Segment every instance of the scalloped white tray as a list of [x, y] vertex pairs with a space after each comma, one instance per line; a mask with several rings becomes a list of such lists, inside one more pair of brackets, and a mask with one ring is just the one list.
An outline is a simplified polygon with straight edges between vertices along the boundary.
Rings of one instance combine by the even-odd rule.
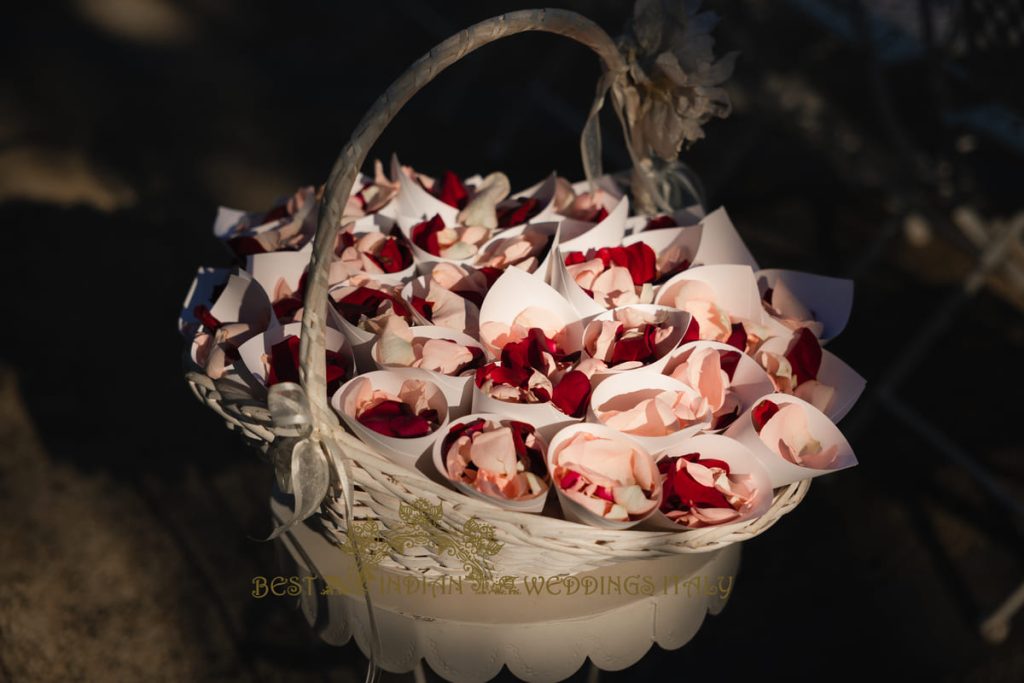
[[[656, 587], [653, 595], [589, 595], [475, 595], [466, 584], [464, 595], [382, 591], [378, 580], [370, 585], [382, 647], [381, 668], [394, 673], [410, 672], [422, 658], [443, 678], [459, 683], [490, 680], [505, 666], [524, 681], [560, 681], [572, 675], [589, 659], [601, 670], [621, 670], [639, 661], [655, 643], [666, 649], [678, 649], [697, 633], [707, 613], [718, 614], [728, 598], [718, 589], [711, 596], [687, 586], [685, 581], [699, 576], [717, 582], [720, 577], [733, 577], [733, 590], [740, 559], [740, 543], [716, 551], [618, 564], [614, 567], [578, 574], [578, 578], [650, 576]], [[369, 651], [366, 607], [361, 597], [347, 594], [323, 595], [315, 591], [303, 591], [299, 599], [306, 618], [326, 643], [344, 646], [353, 636], [364, 655]], [[315, 531], [299, 524], [280, 538], [291, 563], [284, 572], [304, 577], [342, 576], [353, 572], [353, 560]], [[288, 515], [288, 509], [272, 499], [272, 509], [278, 520]], [[389, 570], [377, 568], [386, 578]]]

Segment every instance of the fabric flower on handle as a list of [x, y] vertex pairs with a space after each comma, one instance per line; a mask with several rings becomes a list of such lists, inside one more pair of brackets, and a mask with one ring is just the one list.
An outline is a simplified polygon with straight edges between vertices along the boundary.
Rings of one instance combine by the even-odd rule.
[[363, 378], [346, 399], [345, 410], [365, 427], [385, 436], [397, 438], [415, 438], [428, 435], [438, 428], [440, 421], [437, 410], [431, 407], [439, 390], [429, 383], [420, 380], [406, 379], [396, 395], [373, 387], [370, 381]]
[[817, 469], [831, 469], [836, 465], [839, 455], [839, 444], [824, 445], [810, 433], [806, 411], [801, 405], [794, 403], [786, 403], [781, 406], [769, 400], [764, 400], [754, 407], [750, 417], [761, 440], [768, 448], [781, 457], [796, 465]]
[[658, 469], [663, 479], [663, 492], [660, 509], [672, 521], [689, 528], [699, 528], [728, 523], [735, 520], [750, 510], [757, 492], [749, 475], [732, 474], [728, 462], [712, 458], [702, 458], [699, 453], [690, 453], [685, 455], [666, 457], [658, 461]]
[[580, 431], [564, 443], [554, 455], [553, 481], [563, 495], [592, 513], [607, 520], [624, 522], [642, 519], [653, 512], [658, 505], [661, 492], [660, 478], [653, 460], [648, 454], [619, 441]]
[[533, 499], [546, 493], [549, 487], [544, 450], [531, 424], [509, 420], [506, 425], [482, 418], [477, 418], [470, 421], [454, 425], [449, 430], [441, 446], [447, 476], [453, 481], [462, 483], [488, 496], [505, 500], [522, 500]]
[[808, 402], [823, 412], [827, 411], [835, 395], [835, 388], [817, 381], [822, 359], [822, 350], [818, 339], [810, 328], [802, 327], [794, 336], [784, 354], [779, 354], [764, 350], [757, 351], [756, 357], [769, 376], [777, 391], [794, 395]]

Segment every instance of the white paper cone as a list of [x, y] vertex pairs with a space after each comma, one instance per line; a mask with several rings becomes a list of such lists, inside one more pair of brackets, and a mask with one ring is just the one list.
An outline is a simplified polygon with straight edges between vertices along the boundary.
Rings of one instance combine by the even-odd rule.
[[548, 241], [548, 246], [543, 252], [539, 265], [530, 273], [544, 281], [557, 251], [556, 239], [559, 228], [559, 223], [555, 221], [546, 222], [532, 222], [509, 228], [496, 232], [494, 237], [482, 245], [477, 256], [474, 260], [474, 267], [483, 267], [490, 251], [498, 249], [505, 243], [524, 233], [532, 233], [544, 236]]
[[[432, 450], [432, 461], [439, 476], [457, 490], [467, 495], [492, 504], [504, 509], [530, 513], [540, 513], [543, 509], [550, 491], [550, 473], [547, 478], [548, 490], [532, 498], [521, 500], [509, 500], [487, 495], [462, 482], [452, 480], [448, 477], [446, 465], [446, 454], [442, 452], [443, 442], [449, 432], [455, 425], [468, 423], [480, 418], [507, 426], [510, 419], [501, 415], [490, 413], [473, 413], [451, 421], [435, 441]], [[535, 432], [538, 444], [545, 458], [545, 468], [547, 465], [547, 443], [539, 434]]]
[[[486, 241], [481, 245], [476, 254], [463, 259], [455, 259], [432, 255], [414, 243], [412, 237], [412, 229], [418, 224], [422, 222], [420, 219], [399, 215], [397, 219], [397, 223], [412, 252], [417, 269], [423, 275], [428, 275], [436, 263], [449, 263], [465, 267], [471, 267], [475, 262]], [[452, 227], [456, 229], [461, 229], [465, 227], [445, 220], [446, 227]], [[490, 240], [497, 233], [492, 230]]]
[[392, 155], [391, 164], [391, 177], [399, 181], [399, 190], [393, 201], [396, 215], [414, 218], [421, 220], [428, 220], [435, 215], [440, 215], [446, 225], [452, 226], [457, 224], [458, 209], [447, 204], [436, 198], [416, 181], [408, 177], [402, 170], [397, 155]]
[[669, 249], [678, 250], [681, 256], [680, 261], [684, 259], [693, 264], [700, 240], [701, 230], [695, 227], [680, 227], [676, 228], [665, 228], [642, 232], [628, 236], [623, 239], [622, 245], [627, 246], [641, 242], [647, 244], [655, 253], [659, 257]]
[[[414, 368], [403, 368], [368, 372], [355, 377], [340, 387], [331, 398], [331, 406], [357, 437], [389, 460], [414, 469], [419, 458], [431, 448], [434, 442], [445, 429], [449, 422], [448, 407], [443, 393], [432, 381], [431, 373]], [[435, 399], [429, 402], [430, 407], [438, 412], [439, 427], [424, 437], [408, 438], [389, 437], [363, 426], [356, 417], [345, 411], [346, 400], [361, 382], [368, 381], [374, 390], [382, 390], [397, 396], [404, 381], [410, 379], [424, 381], [439, 389]]]
[[476, 386], [475, 381], [471, 381], [471, 413], [490, 413], [530, 424], [536, 428], [538, 434], [548, 440], [555, 432], [568, 425], [580, 422], [582, 418], [575, 418], [560, 411], [551, 402], [530, 404], [504, 401], [492, 397]]
[[[722, 460], [729, 465], [731, 475], [749, 475], [756, 492], [752, 498], [750, 508], [734, 520], [724, 524], [711, 525], [697, 528], [728, 528], [759, 517], [765, 514], [771, 506], [773, 499], [773, 488], [769, 477], [764, 467], [749, 449], [734, 439], [719, 435], [709, 434], [700, 434], [677, 444], [675, 448], [659, 452], [654, 455], [656, 462], [665, 457], [674, 457], [696, 452], [700, 454], [701, 459], [710, 458]], [[644, 525], [653, 529], [682, 531], [690, 528], [672, 520], [658, 509]]]
[[[262, 357], [270, 352], [273, 346], [290, 336], [301, 336], [302, 325], [299, 321], [269, 329], [265, 332], [248, 340], [237, 349], [241, 360], [234, 364], [240, 375], [255, 387], [266, 387], [266, 375]], [[337, 330], [325, 328], [325, 346], [326, 350], [343, 354], [348, 360], [347, 376], [354, 376], [356, 369], [353, 354], [344, 337]]]
[[[835, 389], [835, 393], [824, 413], [836, 424], [853, 408], [866, 386], [866, 380], [848, 365], [826, 349], [822, 349], [822, 358], [817, 378], [818, 381]], [[785, 337], [773, 337], [764, 341], [757, 349], [754, 355], [764, 351], [781, 355], [785, 354], [794, 336], [794, 332], [790, 331], [790, 335]]]
[[[557, 179], [557, 174], [553, 173], [545, 179], [525, 190], [515, 193], [498, 205], [498, 209], [501, 209], [510, 202], [518, 203], [517, 200], [537, 199], [541, 209], [524, 224], [530, 224], [540, 222], [559, 222], [562, 217], [555, 212], [554, 201]], [[510, 226], [506, 229], [512, 229], [519, 226]]]
[[565, 256], [561, 249], [556, 249], [555, 257], [550, 261], [551, 286], [574, 307], [579, 317], [587, 321], [603, 313], [607, 310], [584, 291], [571, 276], [564, 262]]
[[[370, 232], [380, 232], [390, 237], [391, 226], [395, 225], [395, 220], [378, 214], [374, 214], [356, 219], [352, 232], [357, 239]], [[405, 269], [392, 273], [360, 273], [382, 284], [395, 287], [401, 286], [416, 276], [417, 272], [417, 265], [411, 245], [406, 239], [407, 245], [413, 258], [412, 263]], [[337, 285], [358, 274], [356, 273], [347, 274], [340, 277], [335, 277], [336, 271], [332, 266], [329, 277], [329, 286]]]
[[625, 235], [625, 226], [629, 211], [629, 201], [628, 197], [623, 196], [605, 218], [596, 224], [567, 218], [562, 221], [561, 226], [560, 248], [566, 253], [577, 251], [585, 252], [589, 249], [614, 246], [620, 245]]
[[481, 340], [487, 348], [489, 342], [483, 338], [484, 326], [488, 323], [499, 323], [510, 326], [517, 316], [526, 309], [533, 307], [545, 309], [558, 318], [564, 330], [563, 352], [572, 353], [582, 348], [583, 325], [579, 315], [574, 307], [554, 289], [537, 278], [516, 268], [510, 268], [499, 277], [484, 298], [480, 311]]
[[[631, 438], [601, 424], [580, 423], [565, 427], [556, 433], [549, 441], [547, 466], [552, 478], [552, 486], [555, 490], [561, 507], [566, 519], [601, 528], [612, 529], [627, 529], [643, 523], [657, 511], [657, 506], [647, 515], [640, 519], [628, 521], [613, 521], [592, 512], [562, 493], [560, 486], [554, 479], [554, 473], [560, 449], [577, 433], [584, 432], [622, 444], [626, 448], [631, 448], [641, 453], [643, 457], [650, 458], [652, 467], [654, 460], [649, 451], [635, 439]], [[657, 487], [654, 497], [660, 501], [661, 491], [660, 477], [655, 472], [655, 480]]]
[[[411, 302], [414, 296], [426, 299], [429, 292], [430, 275], [423, 275], [414, 278], [405, 285], [401, 291], [401, 296], [408, 306], [417, 325], [431, 325], [455, 331], [473, 337], [479, 333], [478, 326], [471, 325], [465, 329], [449, 328], [436, 322], [427, 319], [417, 311]], [[466, 313], [465, 317], [468, 321], [474, 311], [479, 322], [479, 309], [470, 300], [462, 298]], [[462, 296], [452, 291], [455, 296]]]
[[[452, 376], [429, 370], [424, 370], [435, 384], [442, 390], [448, 403], [450, 416], [454, 419], [465, 415], [470, 408], [472, 400], [471, 386], [474, 378], [473, 372], [460, 376]], [[452, 330], [431, 325], [410, 327], [414, 338], [442, 339], [452, 341], [464, 346], [479, 348], [486, 358], [487, 354], [482, 345], [470, 336]], [[371, 359], [375, 369], [383, 370], [398, 369], [404, 366], [382, 364], [379, 358], [379, 338], [376, 338], [371, 347]]]
[[693, 262], [698, 265], [736, 264], [749, 266], [753, 270], [758, 270], [759, 266], [740, 236], [724, 208], [717, 208], [700, 221], [701, 233], [700, 243]]
[[[605, 425], [598, 417], [601, 408], [614, 399], [622, 400], [635, 394], [638, 400], [630, 402], [629, 408], [633, 407], [642, 400], [653, 397], [656, 392], [666, 390], [684, 393], [690, 397], [699, 397], [698, 392], [684, 383], [665, 375], [646, 373], [642, 374], [628, 373], [621, 373], [603, 380], [592, 392], [588, 410], [588, 422]], [[709, 429], [711, 416], [709, 412], [705, 420], [691, 425], [665, 436], [643, 436], [632, 434], [624, 434], [652, 453], [671, 447], [701, 432]], [[648, 395], [640, 395], [643, 391]]]
[[743, 414], [725, 431], [724, 435], [738, 441], [749, 449], [765, 468], [773, 487], [778, 488], [800, 480], [812, 478], [844, 469], [856, 465], [857, 461], [851, 446], [843, 435], [827, 416], [809, 404], [794, 396], [780, 393], [773, 393], [762, 398], [781, 406], [788, 404], [797, 404], [803, 408], [807, 417], [809, 431], [826, 449], [834, 444], [839, 446], [835, 466], [829, 469], [818, 469], [797, 465], [787, 460], [767, 446], [756, 431], [751, 417], [752, 409]]
[[666, 306], [674, 306], [675, 293], [683, 283], [691, 281], [703, 282], [714, 292], [716, 304], [734, 318], [762, 325], [765, 316], [753, 272], [748, 265], [714, 265], [694, 267], [679, 273], [662, 285], [655, 299], [655, 303]]
[[768, 374], [755, 359], [732, 346], [722, 342], [708, 341], [696, 341], [687, 343], [674, 350], [670, 355], [662, 370], [664, 375], [671, 375], [674, 369], [695, 351], [705, 347], [720, 351], [740, 353], [740, 357], [729, 386], [729, 390], [739, 403], [739, 414], [749, 410], [761, 397], [774, 392], [774, 387]]
[[658, 350], [662, 355], [655, 361], [638, 368], [622, 370], [611, 369], [595, 372], [592, 377], [592, 381], [599, 382], [610, 376], [626, 373], [661, 373], [671, 357], [673, 352], [681, 341], [689, 325], [691, 315], [681, 310], [650, 304], [632, 304], [603, 312], [589, 322], [584, 331], [584, 341], [583, 358], [593, 358], [589, 352], [600, 331], [599, 322], [617, 320], [624, 309], [632, 309], [648, 314], [663, 314], [666, 318], [666, 322], [673, 327], [672, 334], [662, 342]]
[[[266, 329], [274, 317], [269, 298], [263, 288], [256, 283], [246, 271], [232, 271], [228, 269], [200, 267], [185, 299], [178, 321], [179, 331], [188, 336], [192, 336], [200, 324], [193, 313], [197, 305], [206, 305], [211, 315], [222, 323], [243, 322], [250, 324], [256, 330]], [[213, 297], [214, 291], [223, 284], [223, 288], [214, 301]]]
[[[824, 276], [796, 271], [777, 269], [764, 269], [754, 273], [762, 296], [767, 289], [776, 287], [781, 280], [824, 327], [821, 337], [823, 343], [835, 338], [843, 331], [849, 319], [852, 310], [854, 291], [854, 280]], [[790, 329], [776, 322], [783, 329]]]

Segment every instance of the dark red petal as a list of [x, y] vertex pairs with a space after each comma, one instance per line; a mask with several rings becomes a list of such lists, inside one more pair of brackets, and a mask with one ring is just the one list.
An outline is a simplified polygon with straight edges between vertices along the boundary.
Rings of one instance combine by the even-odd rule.
[[622, 248], [626, 255], [627, 265], [635, 285], [640, 285], [653, 281], [657, 278], [656, 255], [652, 248], [641, 241]]
[[[654, 340], [658, 327], [652, 324], [646, 324], [643, 334], [617, 340], [614, 345], [610, 361], [613, 366], [623, 362], [638, 361], [645, 364], [656, 361], [656, 350], [654, 344]], [[619, 335], [623, 334], [621, 325]]]
[[387, 238], [376, 256], [367, 254], [386, 273], [393, 273], [401, 271], [407, 266], [403, 265], [404, 261], [402, 252], [397, 239], [393, 238]]
[[814, 334], [807, 327], [803, 327], [797, 332], [795, 340], [791, 344], [785, 355], [786, 359], [790, 362], [798, 385], [806, 381], [816, 379], [821, 364], [822, 354], [820, 344]]
[[739, 417], [739, 406], [737, 405], [732, 412], [720, 415], [715, 418], [712, 429], [718, 430], [727, 428], [730, 425]]
[[682, 344], [689, 342], [700, 340], [700, 332], [699, 325], [696, 319], [691, 317], [691, 319], [683, 338], [681, 341]]
[[574, 251], [566, 254], [565, 257], [565, 265], [575, 265], [583, 263], [587, 260], [584, 252], [578, 251]]
[[741, 353], [737, 351], [720, 351], [719, 353], [721, 369], [725, 371], [731, 382], [741, 357]]
[[433, 303], [432, 303], [421, 297], [417, 296], [413, 296], [411, 302], [413, 308], [421, 314], [427, 321], [432, 321], [433, 310]]
[[603, 205], [590, 217], [590, 222], [595, 222], [595, 223], [603, 221], [609, 215], [607, 210]]
[[663, 215], [661, 216], [652, 217], [648, 222], [644, 229], [645, 230], [653, 230], [677, 226], [675, 219], [669, 215]]
[[242, 236], [233, 238], [227, 241], [228, 246], [237, 256], [245, 256], [262, 253], [265, 253], [265, 249], [261, 243], [256, 239], [251, 237]]
[[489, 289], [503, 273], [504, 271], [495, 267], [487, 266], [478, 270], [484, 275], [487, 280], [487, 285]]
[[562, 489], [568, 489], [577, 483], [581, 475], [577, 472], [573, 470], [568, 470], [563, 476], [559, 484]]
[[440, 249], [437, 237], [437, 233], [445, 228], [445, 224], [440, 215], [437, 214], [429, 220], [418, 223], [411, 228], [410, 233], [413, 243], [425, 251], [435, 256], [440, 256]]
[[591, 391], [590, 381], [586, 374], [577, 370], [573, 370], [565, 374], [558, 385], [554, 387], [551, 398], [552, 404], [564, 413], [573, 417], [583, 417], [587, 406]]
[[614, 498], [611, 490], [606, 487], [602, 486], [597, 486], [595, 490], [593, 495], [599, 498], [606, 500], [610, 502], [614, 502]]
[[518, 368], [508, 367], [494, 363], [491, 363], [482, 367], [477, 370], [475, 380], [478, 387], [482, 386], [487, 379], [495, 383], [521, 388], [525, 388], [533, 371]]
[[464, 435], [472, 438], [473, 433], [474, 434], [482, 431], [488, 422], [483, 418], [477, 418], [471, 421], [453, 425], [449, 430], [442, 443], [442, 453], [446, 455], [448, 451], [457, 439]]
[[270, 367], [267, 379], [268, 386], [283, 382], [300, 382], [299, 371], [299, 350], [300, 340], [298, 336], [292, 335], [271, 346], [270, 355]]
[[525, 223], [540, 211], [542, 207], [536, 198], [530, 198], [520, 202], [517, 206], [506, 208], [498, 211], [498, 228], [504, 228], [511, 227]]
[[335, 309], [351, 324], [357, 325], [362, 316], [371, 317], [376, 316], [380, 305], [383, 301], [389, 298], [384, 292], [367, 287], [358, 287], [334, 304]]
[[752, 409], [751, 417], [755, 430], [759, 433], [764, 426], [780, 409], [778, 405], [771, 401], [767, 400], [763, 400]]
[[303, 300], [296, 296], [292, 295], [283, 298], [273, 303], [273, 309], [276, 317], [280, 320], [290, 320], [294, 317], [296, 312], [303, 307]]
[[746, 351], [747, 341], [747, 334], [742, 323], [734, 323], [731, 328], [731, 332], [726, 342], [727, 344], [736, 348], [742, 351]]
[[221, 322], [214, 317], [206, 306], [201, 304], [194, 307], [193, 312], [194, 315], [201, 324], [212, 331], [217, 329], [221, 326]]
[[672, 476], [674, 494], [678, 496], [681, 502], [688, 507], [732, 508], [732, 507], [722, 493], [713, 487], [700, 484], [683, 467], [677, 470]]
[[437, 196], [441, 201], [450, 206], [461, 209], [467, 204], [469, 195], [467, 190], [457, 174], [447, 169], [442, 175]]

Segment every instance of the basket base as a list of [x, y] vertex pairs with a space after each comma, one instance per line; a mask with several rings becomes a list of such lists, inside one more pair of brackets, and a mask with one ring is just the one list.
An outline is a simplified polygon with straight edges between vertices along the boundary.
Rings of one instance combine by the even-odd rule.
[[[574, 674], [589, 658], [601, 670], [621, 670], [639, 661], [655, 643], [668, 650], [682, 647], [697, 633], [707, 613], [720, 613], [733, 589], [740, 558], [740, 543], [716, 551], [630, 562], [574, 576], [579, 581], [542, 580], [517, 584], [520, 593], [512, 595], [475, 594], [468, 582], [431, 582], [380, 567], [373, 569], [369, 583], [382, 648], [380, 667], [395, 674], [411, 671], [423, 658], [438, 675], [455, 682], [491, 680], [503, 666], [525, 681], [560, 681]], [[280, 537], [284, 575], [301, 577], [299, 597], [305, 617], [325, 642], [344, 646], [353, 636], [364, 654], [368, 652], [368, 621], [364, 599], [354, 590], [346, 590], [330, 577], [353, 575], [354, 561], [313, 529], [300, 524]], [[272, 499], [272, 509], [278, 521], [290, 513], [287, 508]]]

